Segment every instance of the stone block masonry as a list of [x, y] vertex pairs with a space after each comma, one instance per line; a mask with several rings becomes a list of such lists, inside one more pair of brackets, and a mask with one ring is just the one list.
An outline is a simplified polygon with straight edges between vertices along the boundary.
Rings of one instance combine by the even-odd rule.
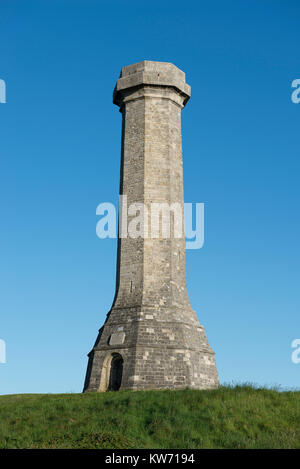
[[[153, 238], [118, 238], [116, 293], [112, 307], [103, 326], [100, 330], [95, 344], [89, 355], [84, 391], [100, 391], [124, 389], [178, 389], [187, 387], [199, 389], [215, 388], [219, 384], [214, 354], [208, 343], [204, 330], [190, 304], [186, 287], [185, 238], [183, 229], [181, 239], [174, 236]], [[181, 112], [190, 97], [190, 88], [185, 81], [185, 74], [171, 63], [144, 61], [123, 68], [112, 98], [122, 114], [122, 131], [120, 195], [127, 195], [128, 204], [144, 203], [150, 214], [150, 203], [178, 203], [184, 207], [181, 132]]]

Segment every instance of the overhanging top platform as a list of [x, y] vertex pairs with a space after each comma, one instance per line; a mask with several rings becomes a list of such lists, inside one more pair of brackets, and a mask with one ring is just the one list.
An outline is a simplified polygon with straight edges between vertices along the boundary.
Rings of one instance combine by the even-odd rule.
[[185, 73], [171, 63], [165, 62], [147, 61], [143, 61], [135, 64], [123, 67], [121, 71], [120, 77], [117, 81], [113, 95], [113, 101], [115, 105], [120, 105], [122, 98], [122, 93], [129, 89], [134, 88], [141, 87], [145, 85], [152, 86], [171, 87], [184, 96], [184, 106], [190, 98], [191, 92], [191, 88], [185, 81]]

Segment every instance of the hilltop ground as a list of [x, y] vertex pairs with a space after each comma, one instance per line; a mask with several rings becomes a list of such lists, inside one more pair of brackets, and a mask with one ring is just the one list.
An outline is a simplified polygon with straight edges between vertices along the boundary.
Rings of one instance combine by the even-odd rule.
[[185, 390], [181, 391], [145, 391], [133, 392], [129, 391], [79, 394], [36, 394], [0, 396], [0, 448], [111, 448], [115, 449], [134, 448], [165, 448], [169, 449], [190, 448], [300, 448], [300, 391], [281, 392], [267, 389], [257, 389], [250, 386], [237, 386], [235, 387], [223, 387], [210, 391]]

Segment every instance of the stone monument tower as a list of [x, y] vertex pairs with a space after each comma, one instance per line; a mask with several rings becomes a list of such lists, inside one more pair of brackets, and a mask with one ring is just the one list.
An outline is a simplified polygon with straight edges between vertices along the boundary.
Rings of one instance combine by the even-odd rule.
[[[183, 229], [181, 237], [174, 236], [174, 228], [169, 237], [157, 236], [119, 237], [118, 243], [116, 291], [114, 301], [103, 326], [100, 330], [95, 344], [89, 355], [84, 391], [100, 391], [124, 389], [175, 389], [188, 387], [197, 389], [214, 388], [219, 385], [214, 354], [208, 343], [204, 330], [190, 305], [186, 288], [185, 240]], [[120, 107], [122, 115], [122, 139], [120, 195], [127, 196], [127, 204], [139, 203], [148, 208], [148, 216], [151, 212], [150, 205], [154, 203], [169, 204], [180, 204], [183, 210], [183, 181], [181, 135], [181, 112], [190, 97], [190, 87], [185, 81], [185, 73], [170, 63], [145, 61], [123, 67], [113, 94], [113, 102]]]

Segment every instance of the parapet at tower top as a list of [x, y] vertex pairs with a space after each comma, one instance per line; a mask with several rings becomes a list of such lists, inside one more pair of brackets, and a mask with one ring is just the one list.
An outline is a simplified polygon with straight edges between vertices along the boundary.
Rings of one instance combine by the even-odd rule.
[[147, 61], [145, 60], [132, 65], [124, 66], [121, 70], [120, 77], [117, 81], [113, 94], [113, 103], [120, 106], [120, 101], [121, 93], [131, 88], [137, 88], [146, 85], [151, 86], [170, 87], [176, 89], [180, 94], [184, 96], [184, 106], [190, 98], [191, 92], [191, 88], [185, 81], [185, 73], [171, 63], [165, 62]]

